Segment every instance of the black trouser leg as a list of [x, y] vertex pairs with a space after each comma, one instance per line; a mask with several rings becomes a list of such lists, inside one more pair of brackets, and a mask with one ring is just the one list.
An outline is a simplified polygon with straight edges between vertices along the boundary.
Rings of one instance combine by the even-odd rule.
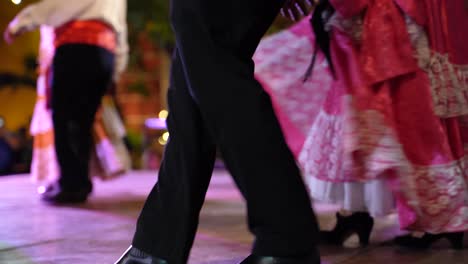
[[91, 182], [89, 178], [89, 162], [92, 143], [92, 135], [91, 131], [95, 115], [105, 91], [110, 84], [113, 68], [114, 56], [111, 52], [95, 46], [74, 44], [59, 47], [56, 51], [53, 64], [52, 105], [55, 140], [55, 145], [58, 162], [60, 166], [60, 175], [59, 184], [65, 190], [79, 190], [85, 188], [91, 188]]
[[[307, 193], [294, 159], [284, 140], [269, 97], [255, 79], [253, 65], [251, 58], [262, 36], [272, 22], [282, 5], [282, 1], [274, 2], [267, 0], [236, 0], [226, 1], [204, 0], [172, 0], [172, 21], [176, 36], [178, 55], [174, 61], [172, 89], [184, 87], [184, 104], [180, 99], [170, 102], [170, 111], [178, 117], [169, 120], [171, 135], [175, 134], [168, 147], [159, 182], [151, 194], [139, 219], [134, 245], [150, 254], [167, 259], [172, 264], [185, 263], [192, 243], [202, 201], [205, 194], [214, 155], [212, 141], [219, 145], [226, 163], [247, 201], [249, 226], [256, 238], [253, 250], [255, 254], [267, 256], [299, 256], [314, 252], [317, 233], [317, 226]], [[211, 151], [201, 152], [203, 146]], [[202, 130], [203, 137], [199, 136]]]
[[137, 230], [134, 238], [133, 245], [142, 250], [167, 260], [171, 263], [185, 263], [192, 245], [198, 223], [199, 212], [202, 206], [212, 173], [214, 164], [216, 149], [214, 144], [210, 139], [199, 110], [189, 93], [185, 82], [180, 60], [176, 50], [174, 56], [171, 74], [171, 84], [168, 94], [169, 115], [167, 122], [170, 138], [165, 150], [164, 157], [159, 173], [158, 182], [153, 189], [146, 202], [138, 221]]
[[268, 96], [254, 77], [254, 70], [251, 58], [261, 38], [271, 24], [282, 5], [282, 1], [256, 0], [217, 1], [213, 0], [172, 0], [172, 18], [178, 46], [191, 92], [196, 99], [209, 127], [221, 149], [228, 168], [243, 192], [247, 202], [250, 229], [256, 236], [253, 252], [259, 255], [288, 256], [305, 254], [314, 249], [317, 233], [317, 226], [308, 195], [301, 178], [299, 170], [292, 155], [285, 142]]

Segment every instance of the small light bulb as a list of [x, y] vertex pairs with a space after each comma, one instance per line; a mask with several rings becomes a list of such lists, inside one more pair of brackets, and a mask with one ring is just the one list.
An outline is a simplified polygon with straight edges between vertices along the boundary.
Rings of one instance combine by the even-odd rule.
[[164, 110], [160, 111], [158, 117], [161, 119], [165, 119], [163, 120], [167, 119], [168, 115], [169, 114], [167, 110]]
[[163, 135], [158, 138], [158, 140], [159, 144], [164, 146], [165, 145], [167, 144], [169, 137], [169, 132], [165, 132]]
[[162, 137], [166, 142], [169, 138], [169, 132], [165, 132], [162, 136]]
[[165, 146], [167, 143], [167, 141], [166, 141], [161, 137], [158, 138], [158, 143], [163, 146]]
[[17, 5], [21, 4], [22, 0], [11, 0], [12, 3], [16, 5]]

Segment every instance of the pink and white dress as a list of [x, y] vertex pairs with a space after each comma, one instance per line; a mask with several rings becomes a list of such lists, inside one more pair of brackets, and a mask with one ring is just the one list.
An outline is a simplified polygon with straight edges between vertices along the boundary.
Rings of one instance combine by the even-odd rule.
[[468, 28], [460, 25], [468, 25], [468, 12], [461, 0], [329, 0], [336, 10], [328, 24], [331, 40], [331, 52], [337, 78], [333, 79], [323, 58], [318, 59], [311, 79], [304, 83], [300, 82], [312, 55], [314, 40], [308, 21], [304, 20], [287, 30], [266, 38], [261, 44], [256, 55], [257, 77], [270, 94], [288, 142], [303, 169], [305, 181], [313, 198], [341, 204], [345, 210], [368, 211], [374, 216], [390, 213], [395, 204], [402, 229], [435, 233], [466, 231], [468, 227], [468, 118], [468, 50], [463, 48], [468, 42]]
[[55, 52], [54, 40], [55, 40], [54, 28], [46, 26], [40, 26], [40, 33], [39, 56], [38, 60], [39, 66], [39, 75], [37, 81], [37, 97], [32, 119], [30, 126], [30, 132], [34, 139], [33, 154], [31, 168], [31, 177], [34, 182], [51, 182], [56, 181], [59, 177], [59, 166], [57, 160], [55, 151], [52, 115], [51, 110], [47, 107], [48, 87], [48, 74]]

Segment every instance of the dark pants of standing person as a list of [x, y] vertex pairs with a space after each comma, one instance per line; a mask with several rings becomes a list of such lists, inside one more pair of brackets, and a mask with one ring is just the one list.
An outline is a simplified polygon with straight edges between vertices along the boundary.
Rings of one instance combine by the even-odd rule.
[[283, 1], [259, 0], [172, 0], [171, 18], [176, 37], [176, 50], [173, 57], [172, 73], [168, 99], [170, 113], [167, 121], [170, 137], [159, 174], [158, 182], [150, 193], [139, 218], [132, 246], [152, 255], [166, 260], [171, 264], [186, 263], [198, 224], [199, 215], [211, 177], [215, 160], [216, 146], [219, 146], [227, 167], [246, 200], [248, 213], [248, 225], [255, 238], [253, 253], [262, 256], [302, 256], [314, 252], [317, 235], [317, 225], [310, 201], [294, 158], [286, 144], [272, 106], [270, 98], [255, 79], [252, 57], [259, 42], [281, 8]]
[[92, 185], [89, 175], [89, 163], [93, 139], [92, 130], [95, 115], [106, 90], [110, 85], [114, 67], [114, 53], [97, 46], [80, 44], [67, 44], [57, 48], [53, 62], [52, 99], [53, 120], [55, 135], [55, 145], [58, 162], [60, 166], [60, 173], [59, 184], [62, 190], [71, 191], [92, 190]]

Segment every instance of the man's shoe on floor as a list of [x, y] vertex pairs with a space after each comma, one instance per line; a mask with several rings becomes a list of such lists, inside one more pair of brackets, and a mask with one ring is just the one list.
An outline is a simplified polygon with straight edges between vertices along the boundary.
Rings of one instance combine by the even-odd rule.
[[164, 260], [154, 257], [151, 256], [134, 247], [130, 246], [127, 250], [120, 258], [115, 264], [168, 264], [168, 262]]
[[82, 203], [86, 202], [88, 197], [91, 192], [91, 187], [81, 188], [73, 191], [69, 190], [65, 190], [60, 187], [58, 183], [54, 183], [46, 187], [44, 191], [40, 193], [42, 200], [48, 203], [55, 204], [71, 204]]
[[259, 256], [251, 255], [241, 262], [240, 264], [320, 264], [320, 258], [318, 254], [310, 254], [312, 255], [302, 257], [294, 258], [272, 257], [274, 256]]

